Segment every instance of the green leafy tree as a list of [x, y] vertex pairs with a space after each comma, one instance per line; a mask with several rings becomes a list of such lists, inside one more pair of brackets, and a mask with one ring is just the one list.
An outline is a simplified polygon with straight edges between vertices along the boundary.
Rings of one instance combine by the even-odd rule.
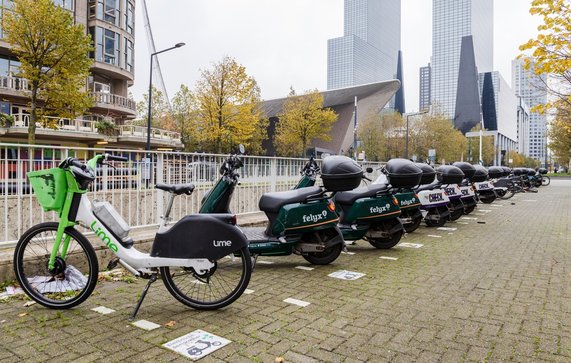
[[93, 101], [87, 92], [85, 84], [92, 61], [87, 54], [92, 50], [90, 37], [85, 34], [84, 26], [74, 23], [72, 14], [48, 0], [15, 0], [11, 11], [4, 11], [3, 26], [6, 33], [5, 40], [12, 45], [12, 49], [21, 63], [19, 76], [28, 80], [30, 89], [30, 121], [28, 129], [28, 143], [35, 143], [36, 121], [43, 115], [53, 115], [72, 117], [82, 113], [92, 105]]
[[318, 139], [325, 141], [331, 140], [330, 131], [333, 124], [337, 119], [337, 114], [332, 110], [328, 108], [323, 108], [323, 96], [316, 90], [306, 92], [304, 95], [296, 95], [292, 88], [287, 99], [284, 103], [282, 113], [278, 115], [279, 121], [276, 126], [275, 143], [278, 154], [284, 156], [298, 156], [303, 157], [307, 149], [313, 141]]
[[[482, 156], [484, 165], [492, 165], [494, 161], [494, 158], [496, 150], [494, 144], [494, 136], [482, 136]], [[472, 137], [469, 142], [467, 146], [466, 151], [467, 155], [471, 155], [474, 162], [478, 162], [479, 158], [479, 137]], [[478, 124], [469, 131], [472, 132], [479, 132], [481, 129], [481, 124]]]
[[366, 158], [373, 161], [386, 161], [392, 158], [403, 157], [405, 148], [404, 122], [402, 116], [396, 113], [383, 113], [379, 115], [372, 115], [366, 118], [358, 125], [357, 132], [358, 138], [362, 143]]
[[[527, 51], [531, 54], [533, 61], [533, 70], [536, 75], [548, 75], [556, 81], [551, 83], [545, 82], [540, 86], [557, 100], [571, 106], [571, 4], [568, 0], [533, 0], [530, 9], [531, 15], [537, 15], [543, 17], [543, 23], [538, 28], [538, 33], [537, 37], [520, 46], [520, 51]], [[557, 109], [556, 101], [534, 107], [534, 111], [543, 112]], [[531, 60], [525, 57], [525, 65], [529, 70], [532, 65]]]
[[210, 69], [201, 71], [201, 76], [193, 93], [194, 101], [196, 105], [196, 116], [201, 126], [201, 139], [206, 150], [221, 153], [229, 152], [239, 144], [243, 144], [250, 153], [258, 153], [262, 152], [261, 141], [267, 138], [267, 121], [260, 107], [260, 90], [255, 79], [246, 73], [246, 68], [238, 63], [235, 59], [227, 56], [217, 63]]
[[555, 119], [552, 121], [548, 130], [548, 138], [549, 142], [548, 146], [552, 151], [555, 161], [561, 165], [569, 166], [571, 159], [571, 106], [564, 102], [557, 102], [557, 106]]
[[440, 162], [443, 160], [448, 163], [465, 159], [465, 153], [467, 141], [465, 136], [459, 130], [455, 129], [451, 121], [442, 114], [436, 113], [432, 115], [426, 114], [418, 121], [413, 124], [410, 128], [409, 147], [420, 160], [428, 160], [428, 149], [436, 149], [436, 162]]
[[[151, 120], [151, 126], [156, 128], [171, 129], [173, 128], [171, 115], [169, 106], [162, 92], [152, 86]], [[142, 126], [146, 126], [148, 122], [148, 105], [149, 96], [147, 92], [143, 96], [143, 100], [137, 103], [137, 111], [140, 117], [138, 120], [131, 122], [134, 124]]]

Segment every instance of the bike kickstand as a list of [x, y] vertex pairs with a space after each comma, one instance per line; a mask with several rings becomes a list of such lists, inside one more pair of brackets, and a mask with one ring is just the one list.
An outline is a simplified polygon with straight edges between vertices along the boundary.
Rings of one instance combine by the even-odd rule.
[[130, 321], [134, 321], [136, 316], [143, 301], [148, 291], [151, 284], [157, 280], [157, 274], [155, 273], [151, 275], [147, 284], [143, 290], [143, 291], [139, 300], [132, 314], [129, 318], [128, 320]]

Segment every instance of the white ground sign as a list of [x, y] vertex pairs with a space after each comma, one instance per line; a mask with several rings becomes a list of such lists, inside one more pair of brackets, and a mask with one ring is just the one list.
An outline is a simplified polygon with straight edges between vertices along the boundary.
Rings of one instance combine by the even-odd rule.
[[197, 360], [230, 343], [231, 341], [214, 335], [201, 330], [197, 330], [166, 343], [163, 346], [193, 360]]
[[363, 276], [365, 276], [365, 274], [361, 273], [344, 270], [340, 270], [329, 274], [328, 276], [344, 280], [354, 280], [358, 279]]

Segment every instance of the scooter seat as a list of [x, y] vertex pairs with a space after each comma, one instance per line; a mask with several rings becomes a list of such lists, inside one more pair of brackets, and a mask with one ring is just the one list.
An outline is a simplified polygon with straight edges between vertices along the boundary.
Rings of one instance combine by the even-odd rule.
[[432, 182], [434, 183], [422, 185], [418, 187], [415, 191], [417, 192], [424, 191], [428, 191], [439, 188], [441, 185], [441, 183], [439, 182]]
[[322, 193], [321, 187], [313, 186], [289, 191], [267, 193], [262, 196], [259, 202], [259, 207], [260, 211], [277, 213], [281, 207], [287, 204], [305, 202], [308, 197]]
[[388, 192], [388, 188], [386, 184], [372, 184], [367, 186], [358, 188], [353, 190], [344, 192], [340, 192], [335, 195], [335, 201], [340, 204], [347, 205], [352, 205], [357, 199], [376, 196], [378, 192], [379, 193]]

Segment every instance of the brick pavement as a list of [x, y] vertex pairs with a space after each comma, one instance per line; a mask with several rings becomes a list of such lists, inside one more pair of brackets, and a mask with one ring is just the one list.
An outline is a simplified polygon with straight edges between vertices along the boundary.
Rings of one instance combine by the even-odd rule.
[[[423, 227], [404, 238], [403, 242], [424, 244], [419, 249], [399, 247], [386, 251], [376, 250], [363, 241], [348, 247], [354, 255], [344, 254], [332, 264], [309, 271], [293, 268], [299, 265], [309, 266], [300, 256], [261, 259], [275, 262], [270, 265], [258, 264], [249, 287], [255, 291], [221, 311], [205, 312], [188, 309], [170, 296], [159, 281], [153, 285], [138, 317], [160, 324], [161, 328], [148, 332], [128, 324], [127, 318], [145, 282], [139, 279], [133, 283], [107, 281], [99, 283], [93, 295], [80, 306], [68, 311], [49, 310], [37, 305], [23, 307], [24, 301], [15, 297], [0, 303], [0, 362], [43, 361], [53, 358], [65, 361], [185, 361], [182, 357], [161, 347], [163, 343], [198, 329], [230, 339], [232, 343], [200, 360], [206, 362], [274, 362], [276, 357], [283, 357], [286, 362], [357, 362], [362, 361], [425, 362], [496, 361], [571, 362], [571, 280], [570, 241], [571, 181], [553, 180], [550, 186], [541, 188], [538, 194], [520, 194], [507, 201], [499, 201], [500, 207], [480, 204], [477, 211], [459, 223], [447, 223], [456, 231], [442, 231]], [[339, 269], [366, 273], [364, 277], [354, 281], [343, 281], [326, 276]], [[311, 302], [308, 307], [300, 307], [282, 302], [289, 297]], [[89, 309], [101, 305], [114, 309], [115, 313], [104, 316]], [[397, 260], [379, 259], [380, 256], [397, 257]], [[171, 327], [164, 326], [169, 320], [177, 323]]]

